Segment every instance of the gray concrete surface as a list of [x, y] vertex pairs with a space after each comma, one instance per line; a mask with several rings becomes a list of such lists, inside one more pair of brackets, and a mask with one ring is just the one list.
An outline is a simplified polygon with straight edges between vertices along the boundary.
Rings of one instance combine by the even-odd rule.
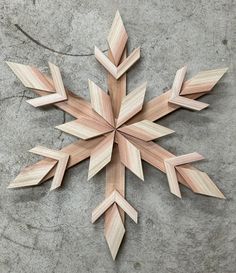
[[[112, 272], [179, 273], [236, 273], [236, 206], [235, 202], [236, 188], [235, 146], [236, 132], [235, 48], [236, 40], [236, 2], [224, 0], [181, 1], [87, 1], [1, 0], [0, 9], [0, 193], [0, 273], [35, 273]], [[104, 189], [104, 172], [99, 173], [91, 182], [86, 182], [88, 160], [67, 172], [63, 186], [60, 190], [49, 193], [50, 182], [37, 187], [17, 190], [7, 190], [8, 184], [18, 173], [22, 167], [31, 164], [37, 160], [37, 156], [30, 154], [26, 151], [38, 144], [54, 148], [59, 148], [73, 141], [73, 138], [59, 132], [53, 127], [72, 118], [60, 111], [49, 107], [45, 110], [35, 109], [25, 102], [27, 98], [35, 96], [23, 87], [3, 62], [7, 60], [33, 64], [47, 72], [47, 61], [55, 62], [62, 68], [65, 84], [77, 93], [88, 98], [87, 78], [93, 79], [105, 89], [106, 85], [105, 71], [96, 61], [93, 55], [94, 44], [103, 49], [107, 49], [106, 38], [115, 13], [119, 9], [130, 37], [129, 50], [140, 45], [142, 49], [142, 60], [128, 73], [128, 89], [130, 90], [145, 80], [148, 80], [147, 100], [161, 93], [171, 86], [176, 70], [187, 62], [189, 69], [189, 78], [200, 70], [229, 66], [229, 72], [214, 90], [212, 94], [201, 99], [211, 105], [208, 109], [198, 113], [184, 110], [171, 114], [159, 122], [177, 133], [158, 142], [172, 152], [178, 154], [196, 151], [206, 156], [207, 160], [196, 165], [208, 173], [228, 198], [224, 201], [197, 195], [182, 187], [183, 199], [179, 200], [169, 193], [166, 177], [159, 171], [144, 163], [145, 183], [141, 182], [127, 171], [127, 198], [139, 212], [139, 224], [135, 225], [129, 218], [126, 222], [126, 236], [115, 263], [112, 260], [103, 236], [103, 219], [93, 226], [90, 222], [91, 210], [103, 199]]]

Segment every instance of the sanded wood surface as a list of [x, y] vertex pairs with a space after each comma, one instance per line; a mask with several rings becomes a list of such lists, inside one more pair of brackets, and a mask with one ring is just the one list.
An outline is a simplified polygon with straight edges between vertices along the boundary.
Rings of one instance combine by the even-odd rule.
[[90, 80], [87, 82], [89, 83], [90, 95], [92, 108], [107, 121], [110, 125], [114, 126], [114, 122], [113, 111], [110, 96], [106, 93], [99, 87], [93, 82]]
[[33, 89], [41, 90], [49, 92], [55, 92], [55, 90], [54, 86], [49, 83], [46, 78], [44, 74], [39, 71], [38, 69], [29, 65], [25, 65], [17, 63], [10, 62], [6, 62], [8, 66], [9, 66], [25, 87]]
[[[54, 176], [55, 172], [55, 168], [53, 168], [57, 162], [56, 160], [46, 158], [46, 159], [41, 160], [34, 164], [23, 169], [18, 175], [15, 180], [11, 182], [8, 188], [14, 188], [30, 186], [34, 186], [46, 181]], [[97, 138], [85, 141], [79, 140], [67, 146], [60, 150], [60, 151], [69, 155], [70, 156], [69, 161], [67, 165], [67, 169], [77, 164], [90, 156], [91, 152], [103, 139], [103, 137], [99, 137]]]
[[119, 151], [120, 155], [121, 162], [130, 170], [137, 176], [142, 180], [144, 180], [143, 173], [141, 158], [139, 150], [128, 140], [121, 134], [118, 132], [115, 134], [117, 135]]
[[104, 53], [99, 49], [95, 46], [95, 56], [96, 58], [103, 66], [114, 78], [119, 79], [123, 74], [127, 72], [130, 67], [136, 62], [137, 62], [140, 57], [140, 47], [135, 49], [122, 63], [120, 63], [118, 67], [114, 65]]
[[118, 131], [123, 132], [134, 137], [147, 141], [153, 140], [160, 137], [173, 133], [174, 131], [150, 121], [146, 120], [144, 120], [130, 125], [119, 128]]
[[92, 215], [92, 223], [94, 223], [101, 215], [105, 213], [105, 211], [115, 203], [123, 209], [136, 224], [138, 220], [138, 214], [136, 210], [130, 205], [118, 191], [114, 190], [109, 196], [104, 199], [102, 203], [93, 210]]
[[88, 118], [82, 117], [76, 120], [62, 124], [63, 125], [56, 126], [56, 128], [62, 131], [67, 133], [78, 137], [85, 140], [88, 139], [102, 135], [107, 133], [113, 131], [113, 128], [105, 124], [100, 124], [95, 121]]
[[203, 71], [199, 72], [198, 74], [189, 80], [184, 83], [182, 88], [181, 95], [193, 94], [194, 93], [207, 92], [212, 90], [212, 89], [225, 73], [227, 72], [228, 68], [220, 68], [222, 69], [218, 69]]
[[146, 89], [146, 82], [128, 94], [127, 96], [123, 97], [120, 108], [120, 111], [117, 120], [116, 127], [118, 127], [120, 126], [132, 117], [141, 110], [143, 105]]
[[91, 153], [90, 162], [89, 167], [88, 180], [90, 179], [96, 174], [111, 161], [113, 147], [114, 137], [115, 132], [112, 132], [105, 137], [103, 141], [102, 140]]
[[178, 182], [177, 176], [175, 168], [177, 166], [185, 164], [190, 163], [204, 159], [205, 158], [201, 155], [195, 152], [194, 153], [178, 156], [168, 159], [164, 160], [165, 167], [167, 175], [169, 185], [171, 193], [172, 193], [180, 198], [181, 198], [181, 195]]
[[186, 108], [199, 111], [209, 106], [208, 105], [208, 104], [202, 102], [196, 101], [192, 99], [186, 98], [180, 95], [181, 88], [183, 84], [187, 69], [187, 67], [185, 66], [183, 67], [177, 71], [175, 77], [172, 87], [171, 98], [170, 96], [169, 102]]
[[[180, 183], [186, 186], [196, 193], [202, 194], [214, 197], [223, 198], [225, 197], [222, 193], [206, 173], [202, 172], [188, 164], [187, 164], [176, 167], [178, 172], [177, 176]], [[165, 173], [166, 171], [164, 163], [164, 160], [175, 157], [174, 155], [163, 148], [157, 144], [151, 141], [150, 142], [146, 142], [130, 136], [126, 135], [126, 138], [131, 142], [139, 149], [142, 159], [160, 170]]]
[[[181, 106], [169, 103], [170, 98], [172, 94], [172, 90], [170, 90], [154, 98], [148, 102], [143, 105], [142, 111], [134, 117], [127, 122], [130, 124], [146, 119], [153, 121], [157, 120], [176, 110], [180, 108]], [[206, 91], [210, 91], [209, 88], [213, 88], [216, 83], [217, 83], [227, 70], [225, 67], [224, 69], [214, 70], [209, 70], [209, 72], [213, 76], [207, 80], [204, 77], [201, 81], [197, 82], [194, 79], [194, 77], [184, 83], [182, 88], [181, 95], [183, 95], [186, 89], [190, 92], [191, 89], [191, 94], [183, 96], [190, 99], [196, 99], [204, 95]], [[208, 84], [208, 80], [210, 80], [211, 84]]]
[[128, 40], [128, 36], [126, 31], [121, 17], [119, 11], [117, 11], [110, 30], [107, 40], [108, 40], [109, 47], [113, 57], [114, 62], [113, 62], [116, 66], [118, 65], [123, 52], [127, 41]]
[[57, 151], [40, 146], [38, 146], [30, 150], [30, 152], [50, 158], [54, 159], [58, 161], [57, 163], [55, 172], [51, 187], [50, 191], [51, 190], [53, 190], [57, 188], [61, 185], [66, 168], [69, 159], [69, 155], [63, 152], [59, 151]]
[[[112, 256], [113, 260], [115, 260], [117, 254], [121, 243], [125, 233], [125, 229], [119, 210], [116, 204], [113, 204], [109, 212], [109, 217], [106, 217], [105, 233], [105, 237]], [[106, 211], [107, 215], [108, 211]]]

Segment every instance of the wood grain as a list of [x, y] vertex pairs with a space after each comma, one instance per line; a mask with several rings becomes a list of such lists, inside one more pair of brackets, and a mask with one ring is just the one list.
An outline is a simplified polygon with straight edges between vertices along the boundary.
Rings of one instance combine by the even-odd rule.
[[109, 124], [113, 126], [115, 125], [114, 122], [113, 111], [110, 96], [107, 94], [99, 87], [93, 82], [90, 80], [88, 81], [89, 85], [90, 95], [92, 108], [100, 115], [104, 118], [104, 120], [108, 122]]
[[[169, 103], [170, 98], [172, 94], [172, 90], [170, 90], [156, 97], [143, 105], [142, 111], [134, 117], [127, 122], [130, 124], [146, 119], [151, 121], [155, 121], [180, 108], [181, 106]], [[213, 74], [211, 75], [215, 75], [215, 78], [212, 76], [210, 85], [205, 79], [197, 83], [193, 78], [184, 83], [182, 88], [181, 95], [185, 94], [185, 90], [188, 90], [189, 93], [191, 89], [192, 94], [184, 95], [184, 97], [191, 99], [196, 99], [206, 94], [203, 92], [210, 91], [209, 88], [214, 86], [224, 74], [228, 69], [220, 69], [221, 73], [215, 70], [211, 70], [208, 72]], [[214, 83], [213, 81], [213, 77], [214, 79]]]
[[120, 127], [123, 124], [128, 120], [131, 118], [141, 110], [142, 108], [143, 103], [145, 95], [146, 89], [146, 82], [140, 86], [127, 95], [128, 96], [123, 97], [121, 105], [119, 114], [117, 119], [116, 128]]
[[38, 146], [30, 150], [30, 152], [36, 154], [44, 156], [49, 158], [54, 159], [58, 161], [56, 167], [55, 173], [50, 190], [53, 190], [61, 186], [61, 185], [64, 175], [69, 158], [69, 155], [66, 153], [59, 151], [57, 151], [40, 146]]
[[174, 81], [172, 87], [171, 98], [170, 96], [169, 102], [175, 104], [179, 105], [186, 108], [199, 111], [209, 106], [208, 104], [180, 96], [181, 87], [182, 87], [184, 79], [186, 74], [187, 68], [185, 65], [183, 68], [179, 69], [176, 73]]
[[111, 161], [113, 147], [114, 137], [115, 132], [112, 132], [105, 137], [104, 140], [99, 143], [91, 153], [90, 160], [88, 177], [88, 181], [90, 179], [96, 174]]
[[[208, 176], [207, 174], [195, 168], [188, 164], [186, 164], [181, 166], [177, 166], [176, 168], [178, 172], [177, 176], [180, 183], [190, 188], [193, 192], [210, 196], [220, 198], [225, 198], [221, 191], [217, 187], [214, 183]], [[164, 163], [164, 160], [175, 157], [174, 155], [152, 141], [146, 142], [130, 136], [126, 135], [126, 138], [139, 149], [142, 159], [160, 170], [165, 173], [166, 171]]]
[[163, 126], [156, 124], [153, 122], [146, 120], [144, 120], [139, 122], [119, 128], [118, 127], [118, 131], [123, 132], [134, 137], [147, 141], [153, 140], [169, 134], [173, 133], [174, 131], [167, 128]]
[[117, 11], [114, 19], [107, 39], [108, 41], [109, 47], [113, 57], [114, 62], [113, 62], [116, 66], [118, 65], [125, 47], [126, 43], [128, 39], [128, 36], [126, 31], [121, 17], [119, 11]]
[[[8, 188], [16, 188], [30, 186], [34, 186], [46, 181], [54, 176], [55, 172], [55, 168], [52, 168], [57, 164], [56, 160], [46, 158], [46, 159], [41, 160], [34, 164], [23, 169], [15, 179], [15, 180], [11, 182]], [[90, 156], [91, 152], [103, 139], [103, 137], [99, 137], [94, 139], [88, 140], [87, 141], [79, 140], [67, 146], [60, 150], [62, 152], [70, 155], [69, 161], [67, 165], [67, 169], [77, 164]]]
[[105, 213], [105, 211], [115, 203], [123, 209], [136, 224], [138, 220], [138, 214], [136, 210], [130, 205], [118, 191], [114, 190], [108, 197], [104, 199], [102, 203], [93, 210], [92, 215], [92, 223], [94, 223], [101, 215]]
[[61, 125], [54, 127], [62, 131], [80, 138], [85, 140], [93, 138], [107, 133], [113, 131], [113, 128], [105, 124], [100, 124], [95, 121], [88, 118], [82, 117], [73, 121], [65, 123]]
[[130, 67], [134, 65], [134, 63], [138, 61], [140, 57], [140, 47], [136, 48], [117, 68], [102, 51], [95, 46], [95, 56], [96, 58], [103, 66], [114, 78], [119, 79], [123, 74], [127, 72]]
[[116, 134], [118, 140], [118, 144], [121, 162], [130, 170], [137, 176], [142, 180], [144, 180], [143, 173], [141, 158], [139, 150], [128, 140], [121, 134], [118, 131]]
[[194, 153], [178, 156], [168, 159], [164, 160], [164, 163], [168, 180], [169, 185], [171, 193], [172, 193], [180, 198], [181, 198], [181, 195], [178, 182], [177, 176], [175, 168], [177, 166], [185, 164], [190, 163], [204, 159], [205, 158], [201, 155], [195, 152]]

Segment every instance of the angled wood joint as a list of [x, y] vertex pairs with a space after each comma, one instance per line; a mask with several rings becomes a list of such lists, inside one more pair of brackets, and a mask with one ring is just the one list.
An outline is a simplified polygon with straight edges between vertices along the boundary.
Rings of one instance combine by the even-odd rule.
[[46, 148], [41, 146], [37, 146], [29, 151], [30, 152], [39, 155], [49, 158], [57, 160], [56, 170], [55, 173], [50, 190], [53, 190], [61, 186], [61, 185], [63, 178], [68, 162], [70, 155], [64, 152], [54, 150]]
[[172, 87], [171, 95], [169, 99], [169, 102], [186, 108], [199, 111], [209, 106], [208, 104], [191, 99], [181, 96], [181, 89], [183, 84], [187, 69], [187, 66], [185, 66], [183, 67], [177, 71], [175, 77]]
[[181, 195], [178, 182], [177, 175], [175, 167], [178, 166], [185, 164], [190, 163], [204, 159], [205, 158], [201, 155], [195, 152], [193, 153], [192, 153], [180, 156], [172, 157], [164, 160], [164, 163], [167, 176], [170, 189], [171, 193], [172, 193], [180, 198], [181, 198]]
[[124, 198], [117, 190], [114, 190], [100, 205], [93, 210], [92, 215], [92, 223], [93, 223], [103, 214], [115, 203], [123, 210], [124, 210], [135, 223], [137, 223], [138, 218], [138, 214], [137, 212]]

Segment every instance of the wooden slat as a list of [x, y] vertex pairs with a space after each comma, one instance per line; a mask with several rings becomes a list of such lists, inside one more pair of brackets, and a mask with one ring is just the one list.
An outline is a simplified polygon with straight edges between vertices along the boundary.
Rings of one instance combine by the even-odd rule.
[[[168, 103], [172, 94], [172, 90], [170, 90], [161, 95], [156, 97], [143, 105], [142, 111], [133, 118], [128, 121], [128, 124], [130, 124], [146, 119], [153, 121], [157, 120], [176, 110], [181, 106]], [[214, 86], [220, 79], [227, 70], [228, 69], [219, 69], [222, 73], [213, 72], [216, 70], [211, 70], [208, 72], [212, 71], [213, 75], [219, 75], [215, 79], [214, 84], [208, 84], [208, 82], [204, 80], [197, 82], [193, 78], [184, 83], [181, 93], [185, 97], [191, 99], [196, 99], [204, 95], [206, 91], [210, 91]], [[184, 95], [185, 90], [191, 91], [191, 94]], [[212, 83], [214, 82], [211, 80]]]
[[111, 27], [110, 32], [107, 39], [109, 45], [110, 51], [112, 54], [114, 60], [114, 64], [117, 66], [118, 65], [123, 52], [127, 41], [128, 40], [128, 36], [126, 31], [121, 17], [119, 11], [117, 11]]
[[111, 195], [104, 199], [102, 203], [93, 210], [92, 215], [92, 223], [93, 223], [103, 214], [104, 214], [107, 209], [114, 203], [115, 203], [123, 209], [136, 224], [138, 220], [138, 214], [136, 210], [130, 205], [118, 191], [114, 190], [111, 194]]
[[[206, 173], [202, 172], [188, 164], [176, 167], [178, 172], [177, 176], [180, 183], [186, 186], [191, 189], [196, 193], [198, 193], [214, 197], [224, 198], [224, 196], [214, 183], [208, 176]], [[166, 150], [155, 143], [151, 141], [150, 142], [146, 142], [137, 139], [130, 136], [126, 135], [126, 138], [136, 146], [140, 151], [142, 159], [160, 170], [165, 173], [166, 172], [164, 164], [164, 160], [174, 157], [174, 155]]]
[[143, 83], [143, 84], [134, 90], [122, 99], [119, 115], [118, 115], [116, 127], [118, 127], [120, 126], [132, 117], [142, 109], [142, 107], [146, 90], [146, 83]]
[[11, 62], [6, 62], [25, 87], [33, 89], [42, 90], [46, 91], [47, 92], [55, 92], [55, 90], [54, 86], [47, 81], [44, 74], [40, 72], [37, 68], [27, 65], [20, 64]]
[[59, 67], [49, 62], [49, 66], [53, 82], [56, 92], [62, 96], [63, 97], [67, 98], [67, 94], [63, 83], [62, 77], [60, 72]]
[[201, 155], [195, 152], [195, 153], [188, 154], [171, 158], [169, 159], [164, 160], [165, 167], [167, 175], [169, 185], [171, 193], [172, 193], [181, 198], [181, 194], [179, 188], [177, 176], [175, 168], [177, 166], [185, 164], [190, 163], [204, 159], [205, 158]]
[[89, 82], [88, 80], [90, 92], [91, 104], [94, 110], [106, 120], [110, 125], [114, 126], [114, 120], [112, 106], [110, 96], [107, 94], [99, 87], [93, 82], [90, 79]]
[[163, 126], [156, 124], [153, 122], [147, 120], [143, 120], [143, 121], [138, 122], [130, 125], [119, 128], [118, 131], [123, 132], [134, 137], [147, 141], [153, 140], [160, 137], [173, 133], [174, 131], [167, 128]]
[[119, 79], [123, 74], [127, 72], [130, 67], [140, 58], [140, 47], [136, 48], [121, 64], [117, 67], [110, 61], [106, 55], [96, 47], [95, 48], [95, 57], [114, 78]]
[[169, 100], [170, 103], [176, 104], [181, 106], [187, 108], [194, 110], [198, 110], [199, 111], [209, 106], [208, 105], [208, 104], [197, 101], [187, 98], [180, 96], [181, 87], [182, 87], [184, 79], [186, 74], [187, 68], [185, 65], [183, 68], [179, 69], [176, 73], [174, 81], [172, 87], [172, 91], [171, 96]]
[[56, 128], [62, 131], [67, 133], [78, 137], [85, 140], [88, 139], [102, 135], [109, 132], [113, 131], [113, 128], [108, 126], [109, 125], [97, 123], [96, 121], [83, 117], [81, 117], [76, 120], [69, 122], [63, 124], [55, 127]]
[[117, 134], [118, 144], [121, 162], [137, 176], [141, 179], [144, 180], [143, 173], [141, 158], [139, 150], [121, 134], [118, 131]]
[[[116, 204], [113, 204], [109, 211], [109, 217], [106, 217], [105, 236], [107, 242], [112, 256], [113, 260], [115, 260], [117, 254], [121, 243], [125, 233], [125, 230], [123, 222], [120, 214], [119, 209]], [[108, 211], [106, 211], [107, 215]]]
[[96, 174], [111, 161], [113, 147], [114, 137], [114, 131], [107, 136], [105, 137], [103, 141], [99, 143], [99, 145], [95, 147], [95, 148], [91, 153], [90, 162], [89, 167], [88, 180], [90, 179]]
[[227, 72], [228, 68], [223, 68], [219, 69], [205, 71], [200, 72], [190, 80], [186, 81], [183, 85], [182, 92], [181, 90], [181, 95], [184, 95], [196, 93], [207, 92], [211, 90], [226, 72]]
[[175, 97], [179, 96], [181, 89], [181, 88], [183, 84], [187, 69], [187, 66], [185, 66], [183, 67], [176, 72], [175, 78], [171, 89], [172, 91], [171, 98], [175, 98]]
[[[106, 167], [106, 196], [108, 196], [115, 190], [117, 190], [124, 198], [125, 194], [125, 168], [123, 164], [121, 163], [118, 146], [116, 143], [114, 143], [111, 161], [110, 162]], [[106, 226], [107, 228], [106, 222], [108, 221], [109, 222], [110, 220], [109, 213], [113, 214], [112, 213], [110, 208], [106, 213], [105, 218], [105, 233], [106, 231]], [[125, 216], [123, 210], [119, 210], [123, 223]]]
[[[55, 172], [55, 168], [52, 168], [56, 165], [57, 161], [52, 159], [47, 158], [40, 161], [34, 164], [23, 169], [15, 179], [15, 180], [11, 182], [8, 188], [14, 188], [30, 186], [34, 186], [46, 181], [54, 176]], [[70, 155], [69, 161], [67, 165], [67, 169], [75, 165], [80, 162], [89, 157], [91, 152], [99, 142], [103, 140], [103, 137], [99, 137], [94, 139], [88, 140], [87, 141], [79, 140], [67, 146], [60, 150], [60, 151]]]
[[58, 162], [56, 166], [56, 170], [55, 173], [50, 190], [53, 190], [57, 188], [61, 185], [66, 168], [69, 159], [69, 155], [63, 152], [59, 151], [52, 150], [41, 146], [38, 146], [30, 150], [30, 152], [50, 158], [57, 160]]
[[[108, 89], [111, 100], [112, 105], [113, 109], [114, 117], [117, 118], [120, 110], [120, 107], [122, 99], [126, 94], [126, 74], [125, 74], [117, 80], [109, 73], [108, 74]], [[121, 62], [122, 61], [126, 58], [126, 49], [125, 49], [121, 58]], [[109, 50], [108, 55], [109, 59], [113, 62], [114, 62], [111, 52]]]

